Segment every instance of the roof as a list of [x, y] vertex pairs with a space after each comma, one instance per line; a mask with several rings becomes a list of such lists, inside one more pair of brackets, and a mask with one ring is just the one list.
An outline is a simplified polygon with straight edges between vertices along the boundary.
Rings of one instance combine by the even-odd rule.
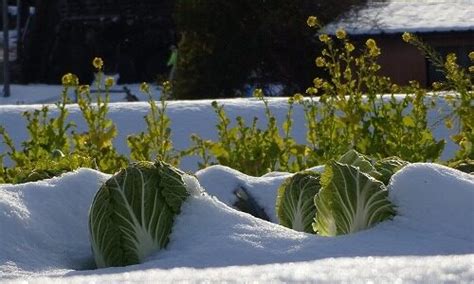
[[333, 35], [338, 28], [342, 28], [353, 35], [391, 33], [412, 32], [438, 32], [461, 31], [474, 31], [474, 0], [453, 0], [449, 1], [431, 0], [390, 0], [386, 1], [372, 1], [364, 8], [350, 11], [345, 17], [330, 24], [325, 27], [323, 31]]

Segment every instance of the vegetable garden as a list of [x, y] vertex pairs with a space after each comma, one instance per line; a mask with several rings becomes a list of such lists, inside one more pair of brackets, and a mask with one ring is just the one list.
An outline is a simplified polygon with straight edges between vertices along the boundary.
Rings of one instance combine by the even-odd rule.
[[[163, 84], [159, 104], [152, 98], [150, 85], [143, 83], [140, 90], [149, 95], [149, 113], [145, 116], [146, 130], [126, 137], [130, 153], [129, 157], [118, 152], [113, 143], [118, 129], [109, 116], [109, 91], [114, 83], [112, 78], [106, 78], [102, 96], [92, 99], [89, 85], [81, 85], [74, 74], [64, 74], [62, 100], [55, 105], [57, 115], [51, 116], [50, 106], [45, 106], [38, 110], [24, 113], [29, 136], [18, 148], [4, 127], [0, 127], [0, 135], [8, 150], [0, 156], [0, 183], [20, 183], [50, 178], [81, 167], [92, 168], [105, 173], [115, 174], [97, 192], [90, 211], [88, 223], [97, 267], [120, 266], [142, 262], [153, 251], [165, 247], [168, 242], [175, 215], [179, 214], [181, 205], [188, 196], [204, 194], [195, 178], [177, 168], [184, 157], [199, 156], [199, 167], [204, 168], [214, 164], [225, 165], [250, 175], [261, 176], [269, 172], [282, 171], [296, 173], [280, 186], [275, 206], [279, 223], [294, 230], [325, 236], [348, 234], [369, 228], [396, 215], [396, 208], [388, 198], [387, 186], [396, 172], [412, 162], [439, 162], [446, 141], [435, 139], [427, 119], [428, 110], [436, 109], [438, 100], [444, 100], [452, 106], [452, 112], [442, 115], [438, 122], [456, 130], [457, 134], [450, 138], [459, 146], [455, 156], [445, 163], [468, 173], [474, 171], [474, 146], [473, 65], [466, 70], [459, 66], [454, 55], [442, 58], [413, 34], [404, 33], [403, 40], [416, 46], [445, 73], [446, 81], [434, 84], [432, 93], [423, 89], [414, 81], [408, 86], [396, 86], [388, 78], [379, 76], [377, 58], [381, 52], [374, 40], [367, 40], [364, 46], [357, 48], [342, 29], [334, 37], [324, 34], [319, 34], [319, 40], [326, 46], [315, 60], [316, 67], [326, 70], [329, 78], [315, 78], [313, 84], [303, 93], [295, 94], [289, 98], [285, 121], [279, 125], [262, 90], [258, 89], [253, 94], [265, 107], [266, 126], [260, 128], [256, 117], [249, 123], [244, 117], [237, 117], [235, 122], [228, 117], [224, 105], [212, 103], [218, 122], [216, 126], [218, 140], [208, 140], [195, 135], [189, 137], [193, 145], [186, 150], [173, 147], [171, 121], [167, 114], [168, 100], [173, 98], [173, 86], [168, 81]], [[292, 136], [294, 107], [303, 108], [307, 132], [305, 144], [297, 143]], [[88, 130], [81, 132], [77, 131], [75, 124], [68, 119], [68, 106], [71, 102], [68, 94], [71, 89], [74, 93]], [[103, 61], [97, 57], [92, 63], [99, 73], [103, 68]], [[315, 17], [308, 17], [308, 25], [313, 28], [321, 27]], [[322, 173], [304, 170], [319, 165], [325, 165]], [[256, 207], [250, 197], [242, 201], [243, 207]], [[474, 62], [474, 51], [468, 57]]]

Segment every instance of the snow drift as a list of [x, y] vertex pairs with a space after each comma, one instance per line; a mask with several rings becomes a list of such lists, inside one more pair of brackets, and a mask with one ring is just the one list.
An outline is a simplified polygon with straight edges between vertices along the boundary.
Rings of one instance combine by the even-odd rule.
[[474, 176], [441, 166], [432, 164], [411, 164], [395, 174], [389, 187], [391, 201], [397, 206], [397, 216], [392, 220], [355, 234], [328, 238], [297, 232], [235, 210], [229, 206], [234, 202], [232, 193], [236, 186], [245, 186], [275, 221], [274, 205], [277, 188], [290, 173], [274, 173], [258, 178], [248, 176], [226, 167], [216, 166], [199, 171], [196, 175], [209, 195], [190, 197], [182, 207], [182, 212], [176, 220], [168, 247], [154, 254], [141, 264], [125, 267], [94, 270], [94, 265], [87, 228], [88, 212], [93, 197], [100, 186], [109, 176], [93, 170], [83, 169], [49, 180], [19, 185], [0, 185], [0, 275], [2, 280], [14, 281], [27, 279], [34, 282], [73, 282], [158, 281], [163, 282], [186, 281], [350, 281], [394, 282], [400, 279], [414, 282], [472, 281], [474, 277], [474, 227]]

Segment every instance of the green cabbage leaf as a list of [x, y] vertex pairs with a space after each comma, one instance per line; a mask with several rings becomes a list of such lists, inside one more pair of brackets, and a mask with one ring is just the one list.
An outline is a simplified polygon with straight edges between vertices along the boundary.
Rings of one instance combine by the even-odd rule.
[[344, 164], [351, 165], [355, 167], [358, 167], [361, 172], [367, 173], [373, 176], [378, 176], [376, 169], [372, 164], [370, 158], [352, 149], [351, 149], [339, 158], [338, 162]]
[[312, 223], [316, 212], [316, 208], [313, 199], [320, 189], [320, 174], [315, 172], [307, 171], [298, 173], [287, 179], [279, 188], [276, 203], [276, 210], [279, 224], [295, 230], [314, 234]]
[[397, 157], [389, 157], [384, 159], [377, 161], [374, 165], [376, 169], [379, 174], [378, 180], [382, 181], [387, 186], [389, 182], [393, 174], [394, 174], [398, 171], [410, 163], [401, 159]]
[[394, 207], [388, 199], [388, 193], [384, 184], [363, 171], [358, 167], [333, 161], [327, 165], [321, 179], [321, 189], [314, 199], [316, 210], [316, 215], [314, 219], [313, 228], [319, 234], [325, 236], [333, 236], [352, 233], [369, 228], [382, 221], [390, 219], [394, 216], [395, 212]]
[[181, 206], [189, 195], [183, 178], [186, 174], [168, 164], [158, 161], [154, 162], [137, 162], [120, 171], [110, 178], [99, 190], [94, 199], [89, 212], [89, 229], [94, 257], [98, 268], [118, 266], [123, 266], [140, 263], [153, 252], [166, 246], [171, 232], [175, 216], [180, 213]]

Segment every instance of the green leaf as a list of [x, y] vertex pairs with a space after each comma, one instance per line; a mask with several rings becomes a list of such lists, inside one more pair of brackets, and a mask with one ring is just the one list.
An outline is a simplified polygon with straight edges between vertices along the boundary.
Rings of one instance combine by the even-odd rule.
[[352, 149], [351, 149], [342, 156], [340, 157], [338, 161], [343, 164], [351, 165], [355, 167], [358, 167], [362, 172], [370, 174], [374, 172], [375, 170], [374, 166], [373, 166], [368, 157]]
[[280, 186], [276, 202], [276, 210], [279, 223], [284, 226], [295, 230], [310, 233], [314, 233], [312, 226], [313, 219], [316, 212], [316, 208], [313, 201], [314, 197], [318, 192], [320, 188], [320, 174], [315, 172], [305, 171], [296, 174], [289, 178]]
[[398, 171], [405, 166], [409, 164], [409, 162], [403, 160], [397, 157], [389, 157], [384, 159], [383, 159], [376, 162], [374, 166], [380, 174], [379, 178], [378, 179], [384, 183], [386, 186], [389, 182], [393, 174], [394, 174]]
[[166, 246], [168, 242], [175, 216], [179, 211], [181, 205], [188, 195], [185, 184], [182, 178], [182, 172], [165, 163], [140, 162], [132, 164], [111, 177], [98, 191], [93, 201], [89, 214], [89, 227], [93, 253], [98, 267], [122, 266], [140, 263], [146, 257], [155, 251]]
[[332, 162], [326, 166], [321, 179], [322, 188], [314, 199], [316, 207], [316, 216], [313, 225], [315, 231], [324, 236], [332, 236], [352, 233], [369, 228], [374, 225], [382, 221], [392, 218], [395, 213], [394, 207], [387, 198], [388, 194], [384, 184], [376, 180], [356, 167], [336, 162]]

